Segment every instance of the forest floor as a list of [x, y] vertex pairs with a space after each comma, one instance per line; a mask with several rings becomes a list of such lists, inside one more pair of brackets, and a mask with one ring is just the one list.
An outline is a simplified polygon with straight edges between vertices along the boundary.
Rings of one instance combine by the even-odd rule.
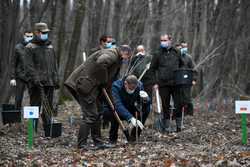
[[[196, 110], [193, 117], [189, 116], [185, 117], [184, 127], [183, 131], [177, 134], [173, 133], [169, 134], [161, 134], [152, 128], [152, 114], [138, 142], [131, 144], [127, 144], [122, 133], [120, 132], [118, 143], [114, 148], [99, 150], [91, 149], [87, 151], [76, 149], [77, 135], [80, 120], [79, 116], [80, 112], [79, 106], [73, 102], [68, 102], [60, 106], [58, 121], [63, 122], [63, 127], [62, 136], [55, 138], [45, 138], [43, 132], [40, 128], [38, 132], [34, 137], [34, 145], [32, 150], [28, 149], [27, 138], [27, 120], [23, 120], [22, 123], [10, 126], [0, 126], [0, 166], [15, 166], [19, 167], [24, 166], [51, 167], [62, 166], [95, 166], [99, 167], [106, 166], [125, 166], [129, 167], [136, 166], [142, 166], [189, 167], [208, 167], [219, 166], [223, 167], [230, 166], [237, 166], [245, 167], [250, 166], [250, 145], [241, 145], [241, 130], [240, 115], [236, 115], [232, 109], [225, 111], [210, 111]], [[104, 139], [108, 142], [108, 129], [102, 129]], [[73, 119], [73, 123], [69, 121], [71, 115]], [[172, 126], [175, 127], [175, 122]]]

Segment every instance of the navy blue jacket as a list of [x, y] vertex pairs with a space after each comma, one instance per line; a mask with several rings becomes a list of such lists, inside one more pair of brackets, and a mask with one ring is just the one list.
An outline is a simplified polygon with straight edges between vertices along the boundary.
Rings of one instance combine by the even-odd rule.
[[[138, 82], [138, 85], [134, 93], [132, 94], [128, 94], [125, 89], [124, 84], [124, 80], [118, 80], [112, 83], [112, 95], [115, 107], [118, 114], [121, 118], [122, 119], [124, 119], [128, 121], [132, 118], [136, 110], [135, 103], [136, 102], [138, 102], [139, 105], [140, 99], [139, 91], [144, 90], [143, 88], [143, 84], [140, 82]], [[148, 100], [149, 102], [149, 99]]]

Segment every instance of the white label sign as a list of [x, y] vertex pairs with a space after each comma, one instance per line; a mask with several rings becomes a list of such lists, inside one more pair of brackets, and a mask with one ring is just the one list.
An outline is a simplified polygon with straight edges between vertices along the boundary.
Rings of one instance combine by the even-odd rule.
[[239, 101], [235, 101], [235, 110], [236, 114], [241, 114], [245, 113], [246, 114], [250, 114], [250, 101], [248, 100], [237, 100]]
[[24, 112], [24, 118], [39, 118], [39, 107], [37, 106], [24, 106], [23, 110]]

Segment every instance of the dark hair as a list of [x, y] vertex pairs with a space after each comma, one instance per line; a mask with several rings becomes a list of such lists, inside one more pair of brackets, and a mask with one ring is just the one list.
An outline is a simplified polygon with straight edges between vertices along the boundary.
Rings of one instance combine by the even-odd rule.
[[106, 42], [107, 40], [107, 38], [112, 38], [112, 36], [110, 35], [104, 34], [100, 37], [99, 42], [101, 43], [102, 42]]
[[28, 33], [33, 33], [33, 31], [29, 29], [27, 29], [23, 31], [23, 34]]
[[171, 40], [172, 40], [172, 35], [170, 34], [163, 34], [159, 37], [168, 36], [168, 39]]
[[182, 44], [179, 43], [175, 44], [175, 47], [180, 47], [181, 45]]
[[129, 56], [130, 55], [132, 54], [132, 50], [129, 45], [122, 45], [119, 47], [120, 51], [127, 52], [128, 52]]

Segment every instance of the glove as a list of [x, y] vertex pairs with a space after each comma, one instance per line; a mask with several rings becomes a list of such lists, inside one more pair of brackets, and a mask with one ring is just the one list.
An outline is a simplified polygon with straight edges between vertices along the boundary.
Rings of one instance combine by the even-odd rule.
[[11, 80], [10, 81], [10, 85], [12, 86], [16, 86], [16, 81], [17, 80], [13, 79]]
[[142, 98], [144, 102], [147, 102], [148, 98], [148, 96], [147, 92], [143, 91], [140, 91], [139, 94], [141, 98]]
[[131, 124], [135, 127], [140, 126], [138, 127], [142, 130], [144, 127], [142, 123], [140, 122], [142, 121], [137, 120], [133, 117], [129, 120], [130, 124]]

